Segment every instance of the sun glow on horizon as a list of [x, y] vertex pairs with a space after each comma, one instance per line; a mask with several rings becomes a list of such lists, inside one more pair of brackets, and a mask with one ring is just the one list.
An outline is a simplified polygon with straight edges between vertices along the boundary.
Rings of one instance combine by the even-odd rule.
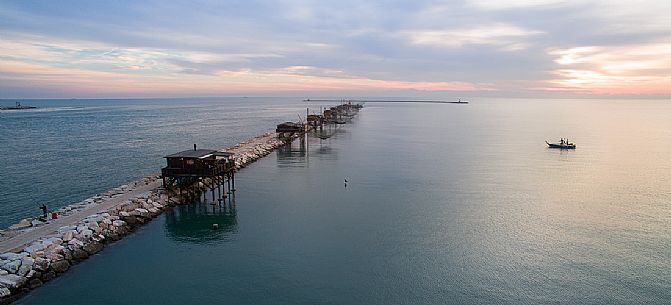
[[671, 43], [656, 43], [651, 44], [617, 47], [590, 46], [550, 51], [556, 58], [555, 62], [562, 67], [554, 71], [557, 78], [547, 83], [568, 90], [574, 89], [605, 94], [653, 94], [668, 93], [671, 85]]
[[[0, 16], [4, 21], [0, 34], [0, 97], [60, 96], [201, 95], [299, 92], [357, 92], [363, 96], [371, 92], [401, 92], [423, 94], [458, 92], [501, 95], [565, 93], [583, 95], [606, 94], [632, 94], [671, 95], [671, 29], [671, 22], [659, 17], [671, 3], [653, 0], [644, 0], [634, 7], [625, 2], [600, 1], [518, 0], [508, 3], [486, 0], [436, 3], [419, 1], [411, 4], [383, 5], [353, 1], [308, 3], [291, 1], [214, 6], [208, 9], [206, 3], [196, 5], [176, 0], [148, 10], [148, 4], [139, 3], [132, 7], [113, 2], [103, 11], [98, 3], [75, 0], [46, 10], [29, 2], [0, 3]], [[578, 36], [553, 25], [571, 22], [582, 29]], [[183, 19], [156, 18], [179, 14]], [[508, 18], [512, 12], [523, 18]]]

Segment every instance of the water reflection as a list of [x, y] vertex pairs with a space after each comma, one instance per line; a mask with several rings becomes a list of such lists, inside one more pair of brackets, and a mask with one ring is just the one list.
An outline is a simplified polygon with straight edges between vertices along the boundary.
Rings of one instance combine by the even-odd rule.
[[276, 150], [278, 167], [282, 168], [291, 167], [306, 167], [308, 158], [308, 149], [311, 144], [305, 136], [294, 141], [288, 145], [282, 146]]
[[571, 157], [570, 159], [571, 154], [575, 152], [575, 150], [569, 149], [561, 149], [549, 148], [545, 148], [548, 153], [551, 153], [557, 156], [558, 156], [557, 160], [566, 162], [571, 161]]
[[[221, 208], [218, 204], [213, 205], [209, 202], [197, 202], [192, 204], [178, 206], [166, 213], [166, 217], [165, 228], [170, 238], [176, 241], [203, 244], [231, 240], [237, 231], [237, 217], [235, 205], [222, 204]], [[213, 224], [218, 224], [218, 229], [213, 229]]]

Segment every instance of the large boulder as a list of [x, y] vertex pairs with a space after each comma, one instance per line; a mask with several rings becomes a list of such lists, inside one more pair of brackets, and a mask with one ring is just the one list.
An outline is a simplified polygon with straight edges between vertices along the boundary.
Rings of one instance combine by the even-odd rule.
[[17, 273], [17, 272], [21, 265], [21, 261], [18, 259], [14, 260], [9, 261], [2, 266], [0, 267], [3, 269], [9, 272], [10, 273]]
[[13, 274], [6, 274], [8, 275], [4, 275], [0, 276], [0, 287], [5, 287], [11, 289], [15, 289], [21, 286], [25, 283], [27, 279], [23, 277]]
[[[87, 226], [90, 230], [95, 231], [99, 226], [98, 222], [92, 221], [94, 222], [89, 222], [87, 225]], [[101, 220], [102, 222], [102, 219]]]
[[51, 267], [54, 271], [58, 273], [62, 273], [68, 270], [70, 266], [69, 262], [66, 260], [59, 260], [61, 261], [56, 261], [51, 263]]
[[25, 277], [32, 269], [34, 263], [34, 259], [33, 258], [28, 256], [21, 259], [21, 265], [17, 272], [18, 275], [23, 276]]
[[81, 236], [83, 236], [86, 240], [86, 238], [90, 238], [94, 234], [93, 230], [87, 229], [83, 230], [82, 229]]
[[31, 257], [30, 256], [26, 256], [21, 259], [22, 266], [27, 265], [27, 266], [31, 266], [33, 265], [35, 260]]
[[138, 218], [132, 215], [128, 215], [130, 216], [121, 217], [122, 220], [131, 226], [135, 226], [140, 223], [138, 220]]
[[103, 244], [102, 244], [98, 242], [91, 242], [83, 247], [83, 250], [87, 252], [90, 255], [92, 255], [98, 252], [103, 249]]
[[38, 287], [42, 286], [43, 282], [39, 279], [37, 278], [33, 278], [35, 279], [30, 280], [28, 284], [28, 286], [30, 289], [34, 289]]
[[61, 245], [52, 244], [53, 245], [49, 245], [51, 246], [47, 248], [48, 250], [47, 254], [50, 253], [62, 253], [65, 249], [65, 247]]
[[107, 234], [108, 238], [112, 240], [113, 241], [117, 241], [121, 239], [121, 236], [117, 233], [111, 232]]
[[60, 254], [51, 252], [47, 252], [49, 253], [46, 253], [45, 257], [51, 261], [56, 261], [63, 260], [64, 258], [64, 256]]
[[49, 281], [50, 280], [54, 278], [55, 278], [56, 275], [54, 271], [51, 271], [44, 273], [41, 278], [43, 282]]
[[25, 277], [29, 279], [36, 278], [40, 277], [41, 276], [41, 272], [35, 271], [34, 269], [27, 273], [27, 275]]
[[63, 241], [67, 242], [73, 239], [75, 235], [75, 232], [73, 231], [68, 231], [63, 234]]
[[71, 261], [73, 259], [72, 252], [68, 248], [64, 248], [63, 252], [62, 250], [62, 255], [66, 260]]
[[93, 241], [96, 242], [101, 243], [105, 241], [105, 236], [102, 234], [97, 234], [99, 235], [94, 235], [92, 238]]
[[79, 248], [83, 246], [84, 244], [83, 242], [75, 238], [74, 238], [68, 242], [68, 247], [73, 250], [77, 248]]
[[147, 209], [150, 214], [151, 217], [154, 217], [160, 214], [160, 210], [159, 210], [156, 208], [152, 206], [151, 208]]
[[36, 258], [34, 261], [34, 267], [37, 271], [44, 272], [48, 270], [50, 263], [50, 261], [44, 258]]
[[[148, 218], [150, 217], [149, 212], [147, 209], [142, 208], [138, 208], [134, 210], [136, 216], [139, 216], [143, 218]], [[132, 212], [131, 214], [133, 214]]]
[[72, 257], [77, 260], [82, 260], [86, 259], [89, 255], [87, 252], [80, 248], [77, 248], [72, 251]]

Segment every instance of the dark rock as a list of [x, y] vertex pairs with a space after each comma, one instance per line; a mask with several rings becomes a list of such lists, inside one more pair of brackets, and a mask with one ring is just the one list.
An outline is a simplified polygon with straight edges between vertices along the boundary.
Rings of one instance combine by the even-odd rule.
[[62, 260], [54, 262], [51, 263], [51, 267], [55, 272], [62, 273], [68, 270], [70, 266], [69, 262], [66, 260]]
[[0, 287], [5, 287], [11, 289], [16, 289], [22, 286], [28, 280], [24, 277], [13, 274], [8, 274], [0, 276]]
[[45, 273], [42, 275], [42, 281], [45, 282], [46, 282], [54, 278], [55, 278], [56, 275], [54, 271], [50, 271]]
[[43, 282], [40, 279], [36, 278], [29, 281], [28, 286], [30, 289], [34, 289], [38, 287], [42, 286]]
[[8, 300], [2, 298], [8, 297], [11, 295], [11, 291], [7, 288], [3, 287], [0, 287], [0, 304], [10, 304], [12, 300]]
[[72, 252], [69, 249], [65, 248], [64, 248], [63, 252], [62, 250], [63, 255], [66, 260], [71, 261], [73, 258]]
[[127, 223], [127, 224], [131, 226], [135, 226], [138, 225], [138, 221], [137, 217], [130, 215], [132, 216], [125, 216], [120, 218]]
[[89, 253], [80, 248], [77, 248], [72, 251], [72, 255], [75, 260], [83, 260], [89, 257]]
[[48, 270], [49, 266], [49, 260], [42, 258], [36, 258], [34, 262], [34, 266], [35, 270], [43, 272]]
[[84, 250], [90, 255], [92, 255], [102, 250], [104, 246], [103, 245], [102, 243], [96, 242], [91, 242], [83, 247]]

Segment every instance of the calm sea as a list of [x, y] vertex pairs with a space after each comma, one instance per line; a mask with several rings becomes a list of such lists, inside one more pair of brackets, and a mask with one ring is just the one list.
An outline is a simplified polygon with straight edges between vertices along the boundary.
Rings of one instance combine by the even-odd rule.
[[[220, 210], [202, 202], [176, 208], [20, 300], [20, 304], [380, 304], [671, 303], [671, 105], [668, 101], [534, 100], [476, 100], [468, 105], [402, 104], [369, 104], [351, 124], [325, 131], [334, 136], [324, 141], [311, 136], [306, 143], [295, 142], [239, 172], [235, 207]], [[0, 114], [3, 130], [2, 147], [6, 160], [3, 166], [3, 214], [14, 211], [7, 219], [14, 219], [41, 200], [57, 202], [83, 198], [142, 175], [156, 171], [163, 155], [196, 142], [206, 146], [226, 146], [270, 128], [277, 122], [303, 114], [305, 105], [291, 100], [232, 100], [108, 101], [96, 106], [84, 102], [70, 110], [69, 101], [62, 101], [64, 109], [43, 113]], [[566, 136], [579, 145], [575, 151], [546, 149], [545, 140], [555, 141]], [[220, 223], [221, 230], [211, 231], [211, 223]]]
[[[224, 148], [273, 129], [276, 124], [287, 120], [298, 121], [298, 115], [305, 116], [307, 105], [298, 99], [266, 98], [202, 98], [198, 99], [86, 100], [34, 100], [24, 101], [25, 105], [39, 106], [38, 110], [0, 111], [0, 155], [3, 159], [0, 175], [0, 206], [4, 207], [0, 215], [0, 227], [4, 228], [24, 218], [41, 214], [39, 206], [44, 203], [51, 209], [56, 209], [84, 199], [142, 177], [158, 172], [165, 161], [161, 157], [175, 152], [192, 148], [194, 143], [203, 148]], [[0, 99], [0, 105], [13, 105], [13, 101]]]

